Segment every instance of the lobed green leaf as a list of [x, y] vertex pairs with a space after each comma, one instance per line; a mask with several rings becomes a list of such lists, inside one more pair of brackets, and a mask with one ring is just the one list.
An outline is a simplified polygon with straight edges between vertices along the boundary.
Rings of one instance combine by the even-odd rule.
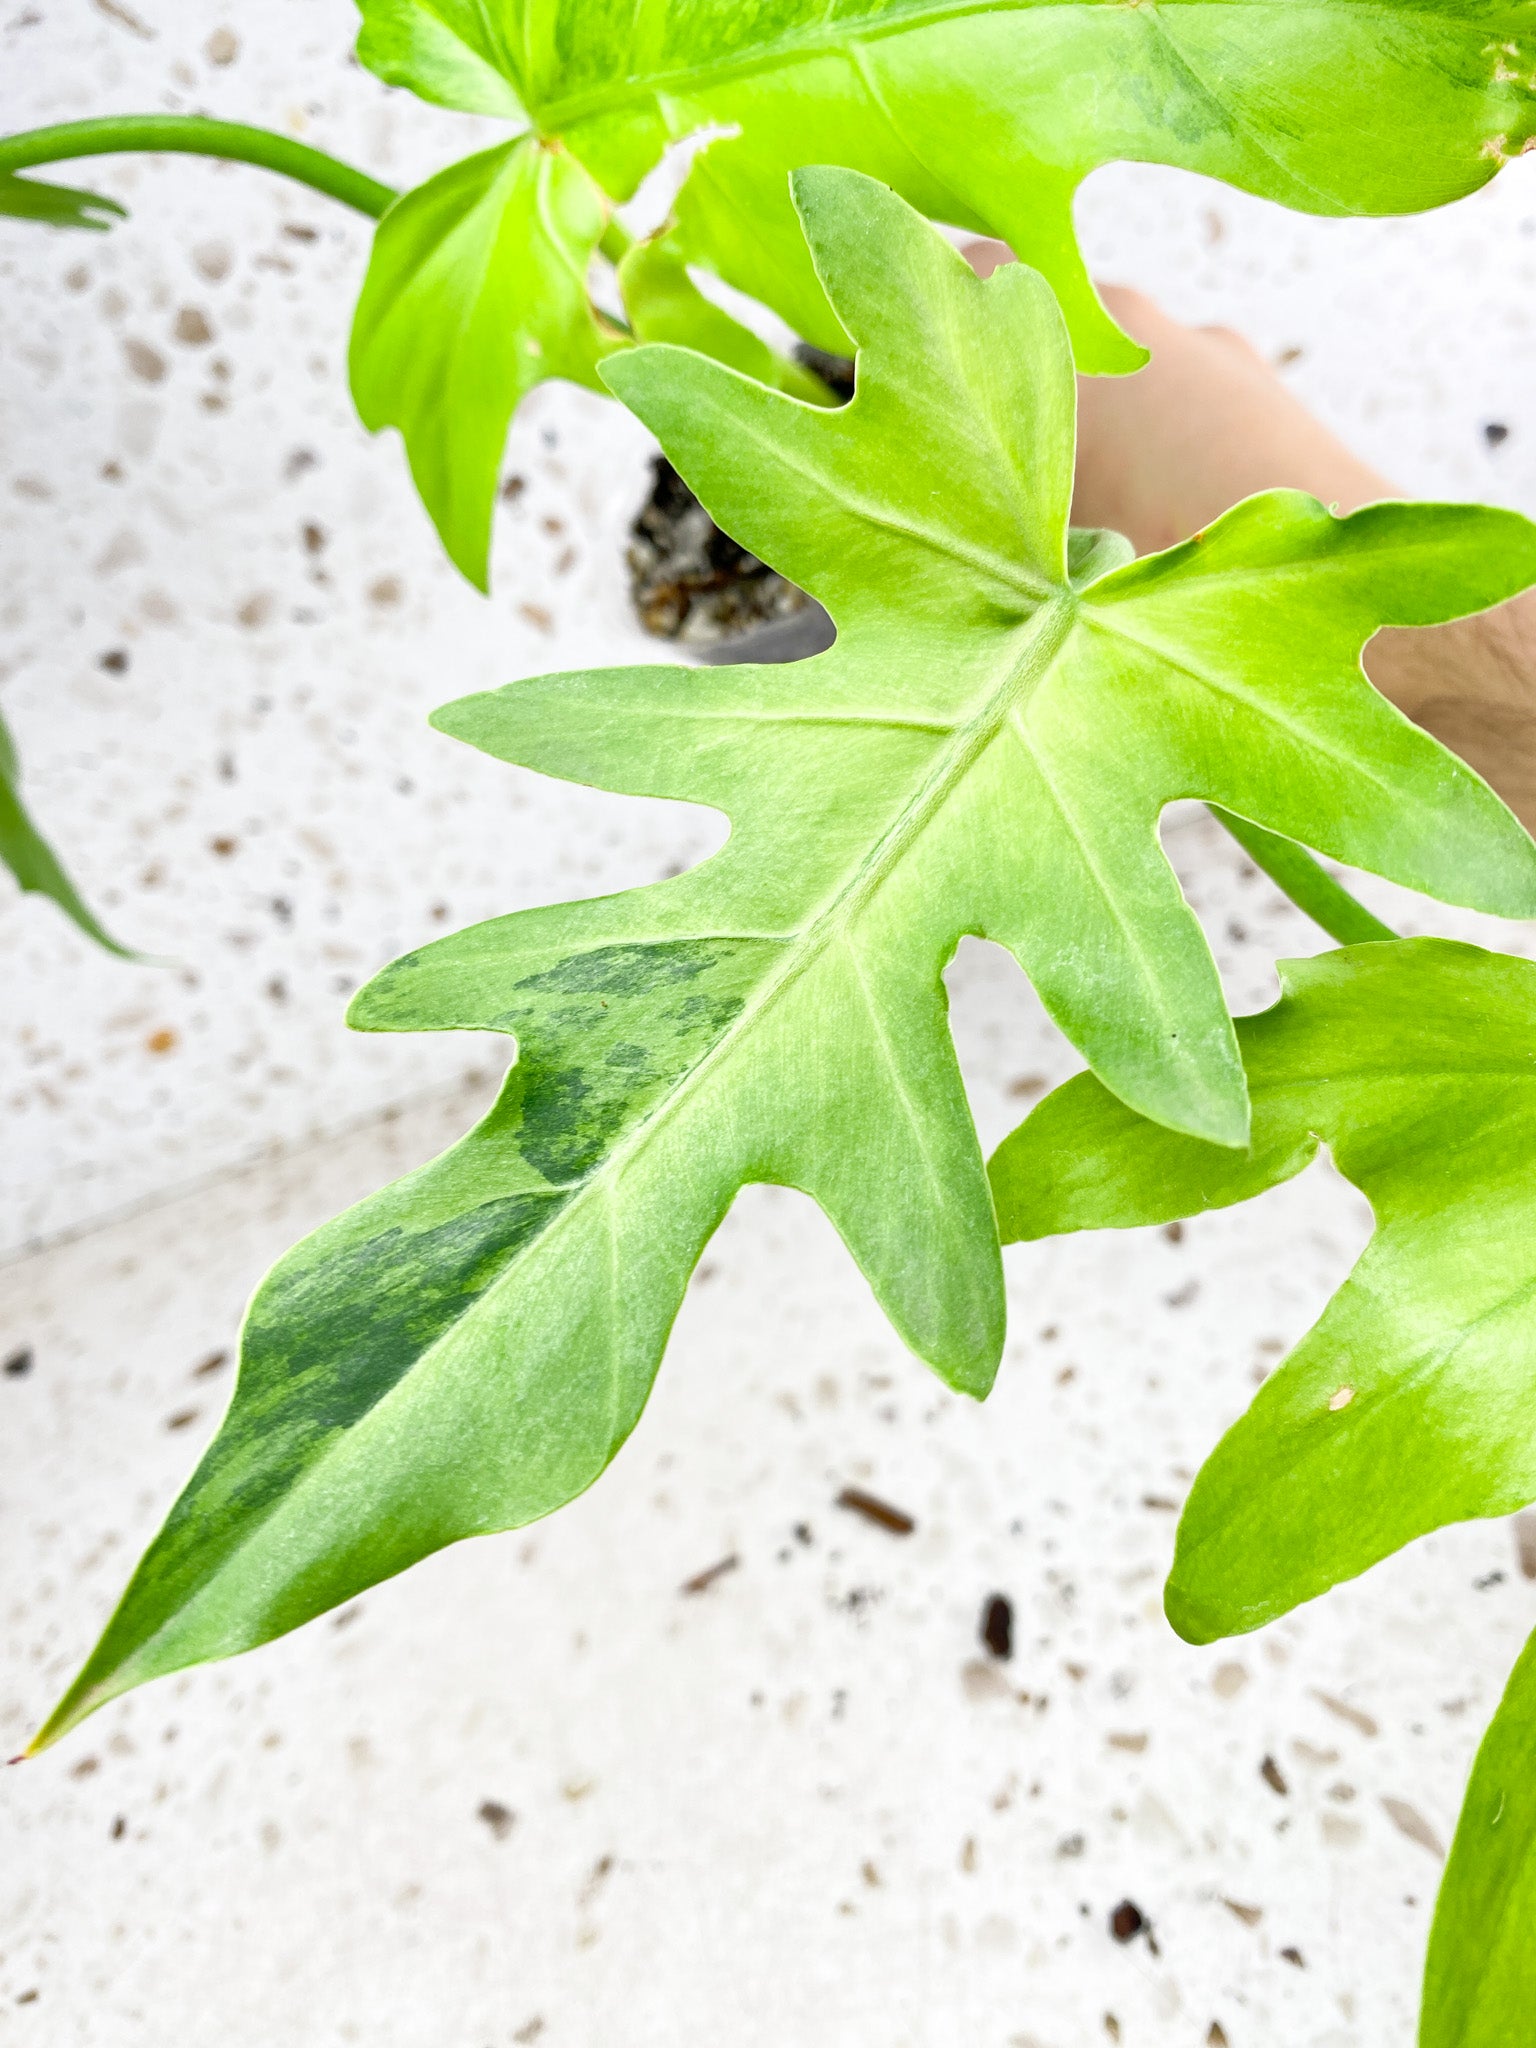
[[1205, 1463], [1186, 1502], [1165, 1601], [1179, 1633], [1200, 1642], [1258, 1627], [1448, 1522], [1510, 1513], [1536, 1497], [1536, 1034], [1536, 965], [1445, 940], [1423, 939], [1368, 944], [1282, 965], [1282, 1001], [1238, 1026], [1254, 1111], [1250, 1149], [1229, 1153], [1139, 1120], [1088, 1075], [1055, 1092], [998, 1150], [989, 1169], [1004, 1240], [1168, 1220], [1241, 1201], [1296, 1174], [1325, 1143], [1339, 1171], [1368, 1196], [1376, 1232], [1343, 1287]]
[[380, 222], [351, 333], [351, 386], [361, 419], [371, 431], [394, 425], [403, 434], [416, 486], [452, 560], [477, 587], [486, 589], [492, 508], [510, 421], [521, 396], [546, 377], [562, 377], [600, 389], [596, 366], [623, 339], [592, 310], [586, 287], [587, 266], [606, 223], [606, 209], [589, 175], [568, 153], [527, 136], [451, 166], [392, 205]]
[[482, 0], [358, 0], [364, 19], [357, 46], [360, 60], [386, 83], [407, 87], [428, 101], [466, 111], [524, 122], [515, 44], [509, 38], [517, 32], [514, 18]]
[[1063, 304], [1082, 368], [1133, 369], [1145, 355], [1109, 321], [1086, 274], [1071, 221], [1074, 191], [1091, 168], [1116, 160], [1152, 160], [1201, 172], [1303, 211], [1338, 215], [1411, 212], [1442, 204], [1480, 186], [1532, 137], [1535, 41], [1525, 0], [1286, 0], [1184, 0], [1141, 6], [1071, 0], [642, 0], [364, 0], [363, 61], [430, 98], [489, 111], [485, 73], [496, 75], [543, 134], [563, 136], [613, 197], [628, 196], [670, 143], [711, 125], [739, 130], [702, 150], [679, 200], [680, 250], [777, 309], [806, 340], [846, 353], [847, 337], [808, 260], [788, 201], [787, 174], [807, 163], [840, 163], [885, 180], [930, 217], [998, 235], [1049, 278]]
[[1069, 534], [1076, 377], [1060, 309], [1039, 275], [1012, 265], [982, 283], [943, 238], [886, 189], [850, 171], [815, 170], [795, 182], [818, 272], [859, 350], [855, 397], [840, 409], [804, 403], [687, 350], [649, 345], [611, 357], [605, 374], [729, 532], [827, 604], [839, 636], [827, 654], [783, 667], [639, 667], [533, 679], [449, 705], [434, 722], [500, 759], [619, 792], [689, 800], [727, 813], [732, 836], [712, 860], [664, 884], [494, 920], [406, 956], [359, 994], [352, 1017], [363, 1029], [489, 1029], [516, 1035], [519, 1059], [491, 1116], [444, 1158], [328, 1226], [279, 1263], [252, 1303], [231, 1414], [41, 1741], [133, 1683], [266, 1640], [448, 1542], [544, 1515], [593, 1482], [637, 1421], [694, 1260], [745, 1182], [780, 1182], [811, 1194], [835, 1225], [903, 1340], [957, 1390], [986, 1393], [1003, 1344], [1003, 1290], [991, 1198], [947, 1026], [942, 970], [965, 932], [1008, 946], [1058, 1020], [1125, 1101], [1222, 1145], [1246, 1139], [1244, 1076], [1213, 960], [1157, 840], [1161, 808], [1192, 794], [1357, 864], [1496, 910], [1536, 912], [1536, 849], [1479, 779], [1379, 699], [1359, 669], [1360, 646], [1381, 621], [1423, 622], [1496, 601], [1536, 577], [1536, 534], [1513, 513], [1389, 505], [1340, 519], [1291, 492], [1250, 500], [1192, 544], [1134, 564], [1118, 535]]

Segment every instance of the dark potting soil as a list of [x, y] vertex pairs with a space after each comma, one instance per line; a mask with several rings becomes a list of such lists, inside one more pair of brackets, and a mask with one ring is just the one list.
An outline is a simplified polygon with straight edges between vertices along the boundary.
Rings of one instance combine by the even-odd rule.
[[[835, 635], [829, 617], [818, 603], [722, 531], [665, 457], [655, 457], [653, 489], [632, 525], [628, 555], [632, 601], [643, 628], [657, 637], [679, 641], [711, 662], [743, 660], [780, 661], [797, 659], [830, 646]], [[801, 344], [796, 355], [846, 401], [853, 391], [853, 363]]]

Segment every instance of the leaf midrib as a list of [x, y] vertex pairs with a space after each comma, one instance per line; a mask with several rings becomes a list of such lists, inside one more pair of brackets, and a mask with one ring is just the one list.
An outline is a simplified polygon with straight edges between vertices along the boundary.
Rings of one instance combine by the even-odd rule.
[[[1019, 697], [1051, 667], [1079, 614], [1078, 594], [1061, 587], [1016, 631], [1025, 642], [979, 710], [940, 748], [920, 788], [842, 885], [835, 888], [799, 933], [788, 934], [782, 964], [766, 973], [758, 989], [711, 1047], [580, 1181], [551, 1186], [550, 1194], [566, 1196], [546, 1227], [528, 1240], [464, 1314], [473, 1317], [515, 1283], [525, 1257], [552, 1244], [593, 1201], [609, 1202], [613, 1182], [627, 1160], [696, 1094], [754, 1026], [820, 958], [893, 871], [996, 737]], [[339, 1436], [327, 1438], [304, 1469], [185, 1602], [181, 1600], [83, 1696], [98, 1704], [122, 1689], [123, 1673], [143, 1664], [167, 1629], [184, 1624], [192, 1611], [212, 1599], [247, 1547], [319, 1480], [334, 1447], [347, 1444], [395, 1402], [417, 1391], [434, 1358], [464, 1323], [460, 1317]], [[610, 1407], [616, 1415], [620, 1389], [610, 1368]]]
[[[851, 50], [925, 27], [973, 16], [1093, 8], [1121, 13], [1134, 4], [1155, 22], [1154, 6], [1143, 0], [915, 0], [895, 14], [863, 24], [808, 27], [727, 59], [677, 66], [539, 104], [530, 101], [528, 112], [544, 135], [559, 135], [579, 122], [670, 93], [685, 95], [696, 86], [708, 87], [820, 55], [851, 54]], [[1377, 0], [1299, 0], [1307, 12], [1386, 15], [1398, 23], [1406, 16], [1443, 22], [1444, 11], [1432, 5], [1401, 6]], [[1298, 0], [1156, 0], [1154, 5], [1280, 11], [1295, 13]]]
[[[1080, 606], [1075, 593], [1063, 589], [1040, 606], [1020, 632], [1025, 644], [977, 713], [952, 729], [948, 743], [940, 748], [919, 790], [888, 826], [851, 875], [833, 890], [804, 927], [788, 935], [781, 964], [771, 969], [722, 1034], [656, 1106], [642, 1118], [593, 1171], [586, 1186], [622, 1161], [677, 1110], [733, 1052], [737, 1044], [815, 963], [855, 919], [925, 831], [995, 738], [1024, 691], [1050, 668], [1076, 620]], [[558, 1229], [566, 1210], [550, 1226]], [[580, 1194], [566, 1207], [576, 1208]]]

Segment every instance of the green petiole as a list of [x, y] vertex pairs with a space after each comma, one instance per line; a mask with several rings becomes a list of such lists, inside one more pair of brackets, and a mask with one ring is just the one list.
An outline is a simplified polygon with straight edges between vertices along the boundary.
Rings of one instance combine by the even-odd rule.
[[299, 181], [377, 220], [399, 196], [395, 189], [311, 146], [269, 130], [199, 115], [156, 114], [113, 116], [60, 124], [0, 138], [0, 174], [87, 156], [127, 152], [176, 152], [250, 163]]

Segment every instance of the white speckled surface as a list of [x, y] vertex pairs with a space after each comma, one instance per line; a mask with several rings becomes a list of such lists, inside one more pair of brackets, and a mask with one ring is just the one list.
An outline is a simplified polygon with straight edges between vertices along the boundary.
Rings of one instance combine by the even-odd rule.
[[[1448, 1840], [1474, 1744], [1536, 1609], [1506, 1524], [1451, 1531], [1257, 1637], [1196, 1652], [1174, 1639], [1159, 1611], [1177, 1504], [1204, 1452], [1343, 1274], [1367, 1227], [1362, 1200], [1322, 1166], [1256, 1205], [1164, 1232], [1086, 1238], [1009, 1252], [1013, 1328], [1000, 1388], [984, 1409], [948, 1394], [899, 1348], [831, 1231], [801, 1197], [749, 1192], [704, 1258], [649, 1411], [611, 1472], [578, 1504], [535, 1530], [463, 1545], [276, 1646], [120, 1701], [40, 1761], [0, 1775], [0, 2030], [29, 2048], [156, 2048], [167, 2039], [363, 2043], [369, 2048], [658, 2048], [729, 2041], [734, 2048], [1187, 2047], [1219, 2025], [1231, 2048], [1409, 2048], [1418, 1964], [1440, 1861], [1388, 1813]], [[8, 1274], [0, 1347], [31, 1346], [31, 1372], [0, 1380], [0, 1558], [5, 1559], [0, 1744], [16, 1744], [80, 1655], [221, 1404], [228, 1373], [195, 1368], [231, 1342], [247, 1288], [297, 1233], [445, 1142], [469, 1109], [444, 1102], [51, 1249]], [[988, 1140], [1071, 1062], [1002, 954], [969, 945], [952, 976], [959, 1038]], [[1239, 988], [1257, 995], [1266, 952], [1306, 944], [1300, 923], [1198, 823], [1176, 837]], [[904, 1539], [833, 1507], [843, 1484], [860, 1484], [916, 1516]], [[1014, 1657], [998, 1664], [977, 1641], [983, 1602], [1000, 1591], [1014, 1602]], [[1159, 1952], [1111, 1940], [1107, 1917], [1127, 1897], [1151, 1919]], [[695, 1596], [683, 1582], [731, 1555], [739, 1564]]]
[[[1172, 1638], [1157, 1606], [1178, 1501], [1203, 1454], [1344, 1273], [1368, 1226], [1362, 1201], [1321, 1166], [1256, 1205], [1185, 1227], [1011, 1251], [1014, 1333], [1000, 1390], [983, 1410], [948, 1395], [895, 1344], [827, 1226], [795, 1196], [750, 1192], [706, 1257], [642, 1428], [594, 1493], [538, 1530], [461, 1547], [280, 1645], [122, 1701], [41, 1762], [0, 1776], [0, 2039], [54, 2048], [363, 2043], [369, 2048], [951, 2047], [1406, 2048], [1438, 1860], [1401, 1822], [1448, 1840], [1473, 1747], [1536, 1608], [1503, 1524], [1450, 1531], [1252, 1640], [1197, 1653]], [[177, 164], [85, 166], [136, 218], [111, 238], [66, 238], [0, 222], [0, 686], [38, 811], [123, 935], [185, 964], [169, 972], [100, 960], [45, 905], [0, 894], [3, 1247], [128, 1214], [0, 1272], [0, 1358], [30, 1349], [31, 1370], [0, 1377], [0, 1750], [17, 1745], [82, 1652], [217, 1414], [242, 1301], [266, 1265], [305, 1230], [454, 1137], [484, 1097], [497, 1048], [466, 1040], [370, 1041], [341, 1031], [344, 989], [418, 936], [514, 905], [649, 878], [715, 843], [707, 814], [576, 793], [494, 766], [425, 729], [435, 702], [538, 667], [642, 651], [614, 572], [647, 443], [614, 407], [558, 390], [527, 409], [507, 461], [528, 486], [498, 530], [496, 598], [483, 603], [438, 559], [393, 443], [369, 443], [350, 414], [341, 362], [366, 225], [260, 173]], [[1118, 168], [1092, 181], [1080, 211], [1100, 270], [1251, 333], [1363, 453], [1410, 488], [1536, 506], [1529, 325], [1536, 302], [1536, 167], [1519, 164], [1482, 198], [1425, 222], [1304, 222], [1177, 174]], [[227, 66], [204, 55], [223, 8], [132, 0], [142, 37], [108, 7], [35, 0], [0, 23], [6, 125], [173, 104], [287, 124], [401, 182], [471, 146], [471, 127], [380, 89], [349, 64], [343, 0], [268, 0]], [[989, 1144], [1072, 1062], [1001, 954], [968, 945], [952, 975], [958, 1033]], [[1206, 821], [1181, 813], [1168, 838], [1242, 1008], [1268, 999], [1270, 958], [1318, 942]], [[1531, 936], [1366, 888], [1403, 923], [1530, 949]], [[852, 1481], [912, 1511], [917, 1533], [900, 1540], [831, 1506]], [[989, 1662], [976, 1627], [990, 1593], [1015, 1603], [1015, 1657]], [[1159, 1949], [1111, 1941], [1107, 1916], [1127, 1896], [1151, 1916]], [[729, 1555], [740, 1563], [696, 1596], [681, 1583]], [[183, 307], [204, 316], [208, 344], [174, 339]], [[339, 1143], [292, 1149], [372, 1114]]]
[[[348, 325], [371, 225], [303, 188], [248, 168], [177, 159], [98, 159], [67, 170], [123, 198], [135, 217], [107, 237], [0, 224], [0, 551], [0, 702], [16, 736], [35, 810], [115, 932], [178, 967], [125, 966], [96, 955], [47, 904], [0, 887], [0, 956], [10, 965], [0, 1056], [0, 1251], [69, 1228], [450, 1081], [485, 1052], [463, 1041], [366, 1039], [343, 1030], [346, 995], [379, 965], [420, 938], [525, 902], [596, 891], [712, 844], [713, 823], [654, 806], [607, 804], [492, 764], [425, 725], [435, 704], [549, 666], [660, 655], [631, 619], [620, 566], [624, 528], [647, 487], [649, 439], [619, 407], [567, 385], [543, 389], [519, 417], [505, 467], [526, 486], [498, 520], [492, 600], [481, 599], [440, 556], [393, 435], [370, 441], [353, 415], [344, 374]], [[147, 42], [85, 7], [32, 6], [0, 31], [7, 122], [176, 103], [287, 127], [406, 183], [491, 133], [387, 91], [346, 60], [352, 8], [283, 0], [229, 66], [208, 65], [203, 9], [144, 9], [160, 34]], [[199, 314], [213, 339], [192, 347], [175, 339], [182, 314]]]

